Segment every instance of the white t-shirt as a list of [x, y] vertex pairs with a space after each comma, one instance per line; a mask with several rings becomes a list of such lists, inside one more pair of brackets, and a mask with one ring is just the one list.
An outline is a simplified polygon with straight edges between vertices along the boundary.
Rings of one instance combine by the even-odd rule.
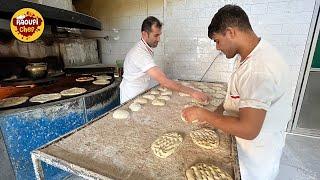
[[267, 42], [261, 39], [259, 43], [243, 62], [240, 62], [241, 57], [237, 56], [235, 70], [231, 77], [228, 87], [228, 91], [224, 105], [225, 110], [224, 114], [232, 116], [239, 116], [239, 108], [248, 107], [267, 110], [266, 116], [259, 135], [254, 140], [247, 140], [237, 137], [237, 143], [241, 176], [245, 180], [255, 179], [256, 180], [274, 179], [278, 173], [278, 169], [283, 146], [285, 142], [285, 132], [287, 124], [291, 117], [292, 106], [289, 94], [290, 90], [290, 84], [289, 67], [277, 51]]
[[151, 68], [157, 66], [153, 59], [153, 51], [142, 38], [127, 54], [124, 63], [124, 72], [122, 81], [120, 85], [120, 100], [121, 104], [133, 98], [144, 91], [150, 88], [151, 78], [146, 72]]

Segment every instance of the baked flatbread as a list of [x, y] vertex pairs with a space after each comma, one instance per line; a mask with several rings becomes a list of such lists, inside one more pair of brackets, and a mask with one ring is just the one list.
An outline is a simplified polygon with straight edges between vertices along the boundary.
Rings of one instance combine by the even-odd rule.
[[27, 97], [10, 97], [8, 98], [7, 98], [0, 100], [0, 108], [10, 107], [22, 104], [26, 102], [29, 98]]
[[103, 75], [93, 75], [93, 78], [94, 76], [97, 80], [102, 79], [108, 80], [113, 78], [111, 77], [113, 76]]
[[83, 88], [74, 87], [74, 88], [67, 89], [60, 92], [61, 95], [64, 96], [73, 96], [85, 93], [87, 90]]
[[85, 82], [94, 80], [94, 78], [92, 77], [80, 77], [75, 80], [78, 82]]
[[96, 85], [105, 85], [110, 84], [110, 81], [105, 79], [98, 79], [92, 82], [92, 83]]
[[33, 97], [29, 99], [30, 102], [34, 102], [43, 103], [50, 101], [59, 99], [61, 98], [61, 94], [59, 93], [52, 93], [48, 94], [41, 94]]

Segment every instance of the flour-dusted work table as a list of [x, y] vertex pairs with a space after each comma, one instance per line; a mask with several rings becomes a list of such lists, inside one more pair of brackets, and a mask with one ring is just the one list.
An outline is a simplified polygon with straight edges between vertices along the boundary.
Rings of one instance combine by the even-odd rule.
[[[169, 101], [166, 101], [166, 106], [156, 106], [152, 105], [150, 100], [137, 112], [130, 111], [129, 106], [135, 99], [128, 102], [110, 111], [102, 116], [32, 152], [32, 158], [36, 174], [38, 179], [45, 179], [42, 170], [41, 161], [87, 179], [186, 179], [185, 171], [191, 166], [201, 162], [214, 165], [225, 171], [231, 175], [233, 179], [240, 179], [240, 175], [235, 138], [219, 130], [216, 130], [219, 136], [219, 147], [209, 150], [203, 149], [194, 144], [189, 134], [191, 131], [204, 127], [213, 128], [208, 125], [194, 123], [188, 124], [181, 120], [181, 111], [186, 105], [192, 101], [192, 97], [180, 96], [177, 92], [173, 92]], [[168, 132], [177, 132], [182, 135], [184, 139], [182, 143], [173, 154], [168, 157], [163, 159], [155, 156], [150, 147], [153, 142], [159, 137]], [[189, 81], [185, 81], [184, 84], [198, 88], [209, 93], [215, 98], [217, 93], [227, 90], [225, 84]], [[116, 109], [121, 109], [129, 111], [130, 115], [128, 119], [115, 119], [111, 116]], [[216, 107], [208, 104], [207, 108], [213, 111]], [[150, 90], [138, 96], [139, 97], [145, 94], [150, 94]], [[224, 99], [220, 99], [221, 104]]]

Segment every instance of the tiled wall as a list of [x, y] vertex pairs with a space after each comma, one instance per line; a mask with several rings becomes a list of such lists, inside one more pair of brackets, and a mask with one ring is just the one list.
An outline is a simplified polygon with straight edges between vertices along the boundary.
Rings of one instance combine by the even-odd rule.
[[[247, 12], [253, 28], [257, 35], [267, 40], [279, 49], [280, 52], [290, 66], [292, 75], [292, 96], [293, 96], [299, 74], [313, 11], [315, 0], [224, 0], [119, 0], [117, 1], [103, 1], [90, 9], [94, 11], [96, 17], [100, 17], [104, 24], [104, 29], [111, 34], [113, 33], [112, 29], [120, 29], [119, 34], [120, 39], [116, 41], [112, 39], [104, 44], [103, 51], [104, 54], [103, 59], [104, 63], [112, 64], [117, 59], [123, 59], [128, 51], [140, 37], [140, 27], [143, 19], [149, 15], [154, 15], [164, 22], [162, 41], [156, 49], [156, 62], [162, 67], [169, 77], [196, 80], [200, 80], [207, 68], [218, 53], [215, 49], [214, 42], [207, 37], [207, 28], [213, 16], [217, 10], [226, 4], [236, 4], [241, 6]], [[218, 56], [206, 75], [202, 80], [209, 81], [228, 81], [233, 68], [233, 60], [229, 60], [222, 56]], [[109, 10], [103, 10], [104, 5]]]

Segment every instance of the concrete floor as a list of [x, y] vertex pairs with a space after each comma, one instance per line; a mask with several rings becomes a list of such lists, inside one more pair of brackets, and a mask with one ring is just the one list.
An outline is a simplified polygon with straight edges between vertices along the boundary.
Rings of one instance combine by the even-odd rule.
[[[276, 180], [320, 180], [320, 138], [305, 137], [303, 136], [288, 134], [286, 139], [286, 143], [283, 154], [281, 159], [280, 170], [279, 174]], [[83, 180], [82, 178], [75, 176], [70, 176], [64, 179], [67, 180]]]
[[283, 154], [281, 160], [280, 167], [280, 171], [277, 180], [316, 180], [320, 179], [320, 138], [314, 138], [288, 134], [286, 139], [286, 143]]

